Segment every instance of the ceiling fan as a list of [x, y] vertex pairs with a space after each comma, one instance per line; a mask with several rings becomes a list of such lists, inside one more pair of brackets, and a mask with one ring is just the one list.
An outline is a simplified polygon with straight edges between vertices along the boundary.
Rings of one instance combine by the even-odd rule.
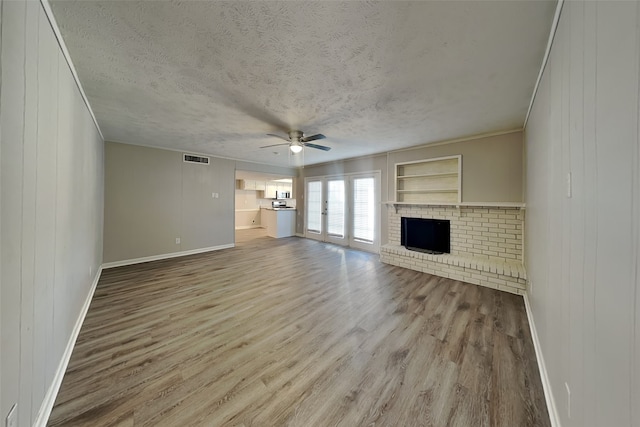
[[325, 151], [328, 151], [332, 148], [325, 146], [311, 143], [309, 142], [327, 138], [321, 134], [317, 134], [305, 137], [302, 131], [297, 130], [293, 130], [288, 133], [289, 137], [287, 138], [283, 136], [275, 134], [267, 134], [268, 136], [272, 136], [287, 141], [287, 143], [276, 144], [260, 147], [261, 148], [265, 148], [277, 146], [288, 145], [292, 153], [296, 154], [302, 151], [304, 147], [308, 147], [318, 149]]

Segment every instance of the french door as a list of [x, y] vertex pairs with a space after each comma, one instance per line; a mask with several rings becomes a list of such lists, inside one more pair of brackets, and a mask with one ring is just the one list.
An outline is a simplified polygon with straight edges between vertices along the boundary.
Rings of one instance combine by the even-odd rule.
[[346, 232], [346, 185], [344, 178], [330, 178], [308, 179], [306, 187], [307, 200], [305, 218], [307, 218], [306, 223], [306, 237], [318, 240], [344, 245], [348, 243]]
[[305, 208], [305, 237], [332, 243], [349, 246], [373, 252], [377, 252], [379, 248], [380, 188], [380, 172], [371, 173], [309, 178], [305, 180], [306, 199]]

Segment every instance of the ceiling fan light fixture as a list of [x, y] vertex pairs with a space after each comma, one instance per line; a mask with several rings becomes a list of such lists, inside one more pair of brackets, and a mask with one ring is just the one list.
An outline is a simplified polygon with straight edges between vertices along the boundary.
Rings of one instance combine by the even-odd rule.
[[292, 153], [296, 154], [301, 152], [303, 148], [303, 146], [299, 143], [293, 143], [290, 145], [290, 149]]

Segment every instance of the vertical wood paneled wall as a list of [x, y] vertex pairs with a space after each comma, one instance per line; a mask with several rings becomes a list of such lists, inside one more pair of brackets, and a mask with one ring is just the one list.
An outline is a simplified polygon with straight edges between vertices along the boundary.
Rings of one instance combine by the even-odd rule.
[[565, 2], [547, 66], [542, 79], [525, 132], [527, 174], [526, 179], [527, 218], [525, 232], [525, 259], [530, 284], [528, 294], [558, 416], [562, 426], [640, 426], [640, 287], [638, 273], [640, 215], [639, 148], [639, 118], [640, 2]]
[[2, 32], [1, 47], [0, 144], [0, 210], [1, 260], [0, 267], [1, 371], [0, 418], [2, 422], [13, 404], [18, 403], [18, 426], [32, 426], [53, 380], [102, 260], [103, 184], [103, 142], [82, 97], [40, 2], [32, 1], [0, 1]]

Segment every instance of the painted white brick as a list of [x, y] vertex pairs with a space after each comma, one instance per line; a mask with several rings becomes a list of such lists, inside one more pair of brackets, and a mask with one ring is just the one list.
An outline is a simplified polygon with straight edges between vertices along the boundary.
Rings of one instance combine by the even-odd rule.
[[486, 240], [493, 243], [497, 243], [501, 244], [498, 246], [503, 247], [507, 248], [506, 247], [508, 246], [505, 246], [505, 240], [506, 239], [497, 237], [489, 236], [491, 237], [487, 237]]
[[[412, 206], [401, 206], [396, 214], [394, 207], [389, 209], [389, 246], [381, 248], [381, 261], [410, 268], [443, 276], [448, 275], [473, 283], [483, 285], [490, 283], [487, 279], [491, 277], [505, 281], [504, 290], [511, 291], [522, 285], [517, 282], [521, 273], [525, 275], [523, 267], [517, 268], [512, 265], [521, 265], [522, 247], [521, 243], [524, 212], [517, 208], [481, 208], [437, 206]], [[399, 246], [400, 236], [400, 220], [402, 216], [449, 219], [451, 223], [451, 255], [437, 256], [409, 251]], [[488, 262], [494, 263], [496, 273], [484, 272]]]
[[497, 285], [506, 285], [506, 281], [505, 280], [491, 277], [490, 277], [486, 280], [491, 283], [495, 283]]
[[476, 273], [472, 273], [471, 277], [474, 279], [481, 281], [486, 281], [487, 277], [481, 274]]

